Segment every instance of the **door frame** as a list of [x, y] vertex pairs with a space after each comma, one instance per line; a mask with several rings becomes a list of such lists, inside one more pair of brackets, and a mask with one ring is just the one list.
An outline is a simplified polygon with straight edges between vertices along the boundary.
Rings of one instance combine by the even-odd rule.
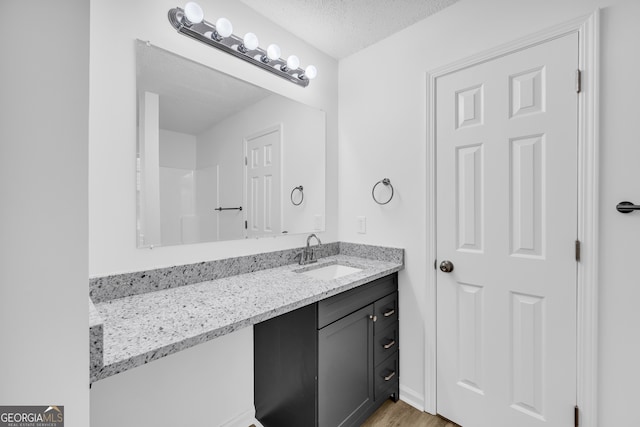
[[426, 264], [425, 347], [424, 410], [433, 414], [437, 414], [437, 333], [436, 264], [437, 255], [436, 228], [436, 110], [436, 84], [438, 78], [572, 33], [579, 33], [579, 68], [581, 72], [581, 90], [578, 99], [578, 219], [577, 239], [581, 242], [580, 260], [577, 264], [577, 295], [576, 404], [580, 407], [580, 427], [596, 427], [597, 423], [598, 268], [599, 132], [599, 8], [593, 13], [427, 72], [426, 76], [427, 102], [427, 169], [426, 226], [428, 231]]

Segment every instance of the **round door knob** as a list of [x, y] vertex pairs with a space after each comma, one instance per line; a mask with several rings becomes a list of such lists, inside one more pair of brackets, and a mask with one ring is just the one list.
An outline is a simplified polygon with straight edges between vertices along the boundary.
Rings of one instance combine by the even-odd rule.
[[442, 261], [440, 265], [440, 269], [442, 272], [449, 273], [454, 270], [454, 266], [452, 262], [448, 260], [444, 260], [446, 261]]

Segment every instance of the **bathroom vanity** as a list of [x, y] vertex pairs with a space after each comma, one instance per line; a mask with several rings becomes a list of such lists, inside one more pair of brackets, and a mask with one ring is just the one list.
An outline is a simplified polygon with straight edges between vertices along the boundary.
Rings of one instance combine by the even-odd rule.
[[[316, 328], [321, 335], [341, 324], [348, 324], [348, 315], [368, 306], [395, 291], [397, 280], [378, 289], [378, 279], [392, 277], [405, 265], [403, 249], [386, 248], [342, 242], [322, 244], [318, 262], [302, 267], [293, 261], [303, 248], [294, 249], [97, 278], [90, 279], [90, 326], [91, 382], [97, 381], [243, 328], [284, 316], [301, 309], [317, 308], [319, 314]], [[371, 333], [380, 333], [384, 328], [370, 319]], [[388, 317], [395, 320], [398, 309]], [[367, 292], [369, 288], [385, 290]], [[380, 320], [380, 325], [393, 323]]]
[[390, 397], [397, 401], [399, 397], [398, 285], [396, 272], [350, 290], [254, 325], [255, 406], [257, 419], [266, 427], [307, 426], [329, 427], [342, 426], [358, 426], [386, 400]]

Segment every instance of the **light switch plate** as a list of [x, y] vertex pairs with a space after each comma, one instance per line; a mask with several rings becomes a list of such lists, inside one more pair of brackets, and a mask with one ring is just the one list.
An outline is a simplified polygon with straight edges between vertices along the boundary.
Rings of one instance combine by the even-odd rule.
[[357, 219], [357, 232], [360, 234], [366, 234], [366, 217], [364, 216], [358, 216]]
[[323, 231], [324, 229], [323, 219], [323, 215], [316, 214], [315, 216], [314, 214], [314, 231]]

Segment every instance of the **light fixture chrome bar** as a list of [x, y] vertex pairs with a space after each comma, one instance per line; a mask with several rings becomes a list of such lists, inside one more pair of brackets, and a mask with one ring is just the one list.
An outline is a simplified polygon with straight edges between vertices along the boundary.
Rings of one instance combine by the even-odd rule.
[[[309, 84], [309, 79], [304, 76], [304, 70], [300, 68], [294, 69], [287, 68], [287, 62], [281, 58], [271, 60], [267, 59], [267, 52], [263, 49], [259, 47], [252, 50], [247, 50], [245, 54], [238, 48], [243, 45], [243, 39], [232, 34], [228, 37], [220, 37], [220, 40], [216, 40], [215, 34], [217, 34], [215, 25], [205, 20], [199, 23], [195, 23], [185, 26], [184, 10], [178, 7], [169, 10], [168, 17], [170, 23], [179, 33], [192, 38], [210, 46], [214, 47], [259, 67], [291, 82], [306, 88]], [[209, 36], [210, 33], [213, 37]]]

